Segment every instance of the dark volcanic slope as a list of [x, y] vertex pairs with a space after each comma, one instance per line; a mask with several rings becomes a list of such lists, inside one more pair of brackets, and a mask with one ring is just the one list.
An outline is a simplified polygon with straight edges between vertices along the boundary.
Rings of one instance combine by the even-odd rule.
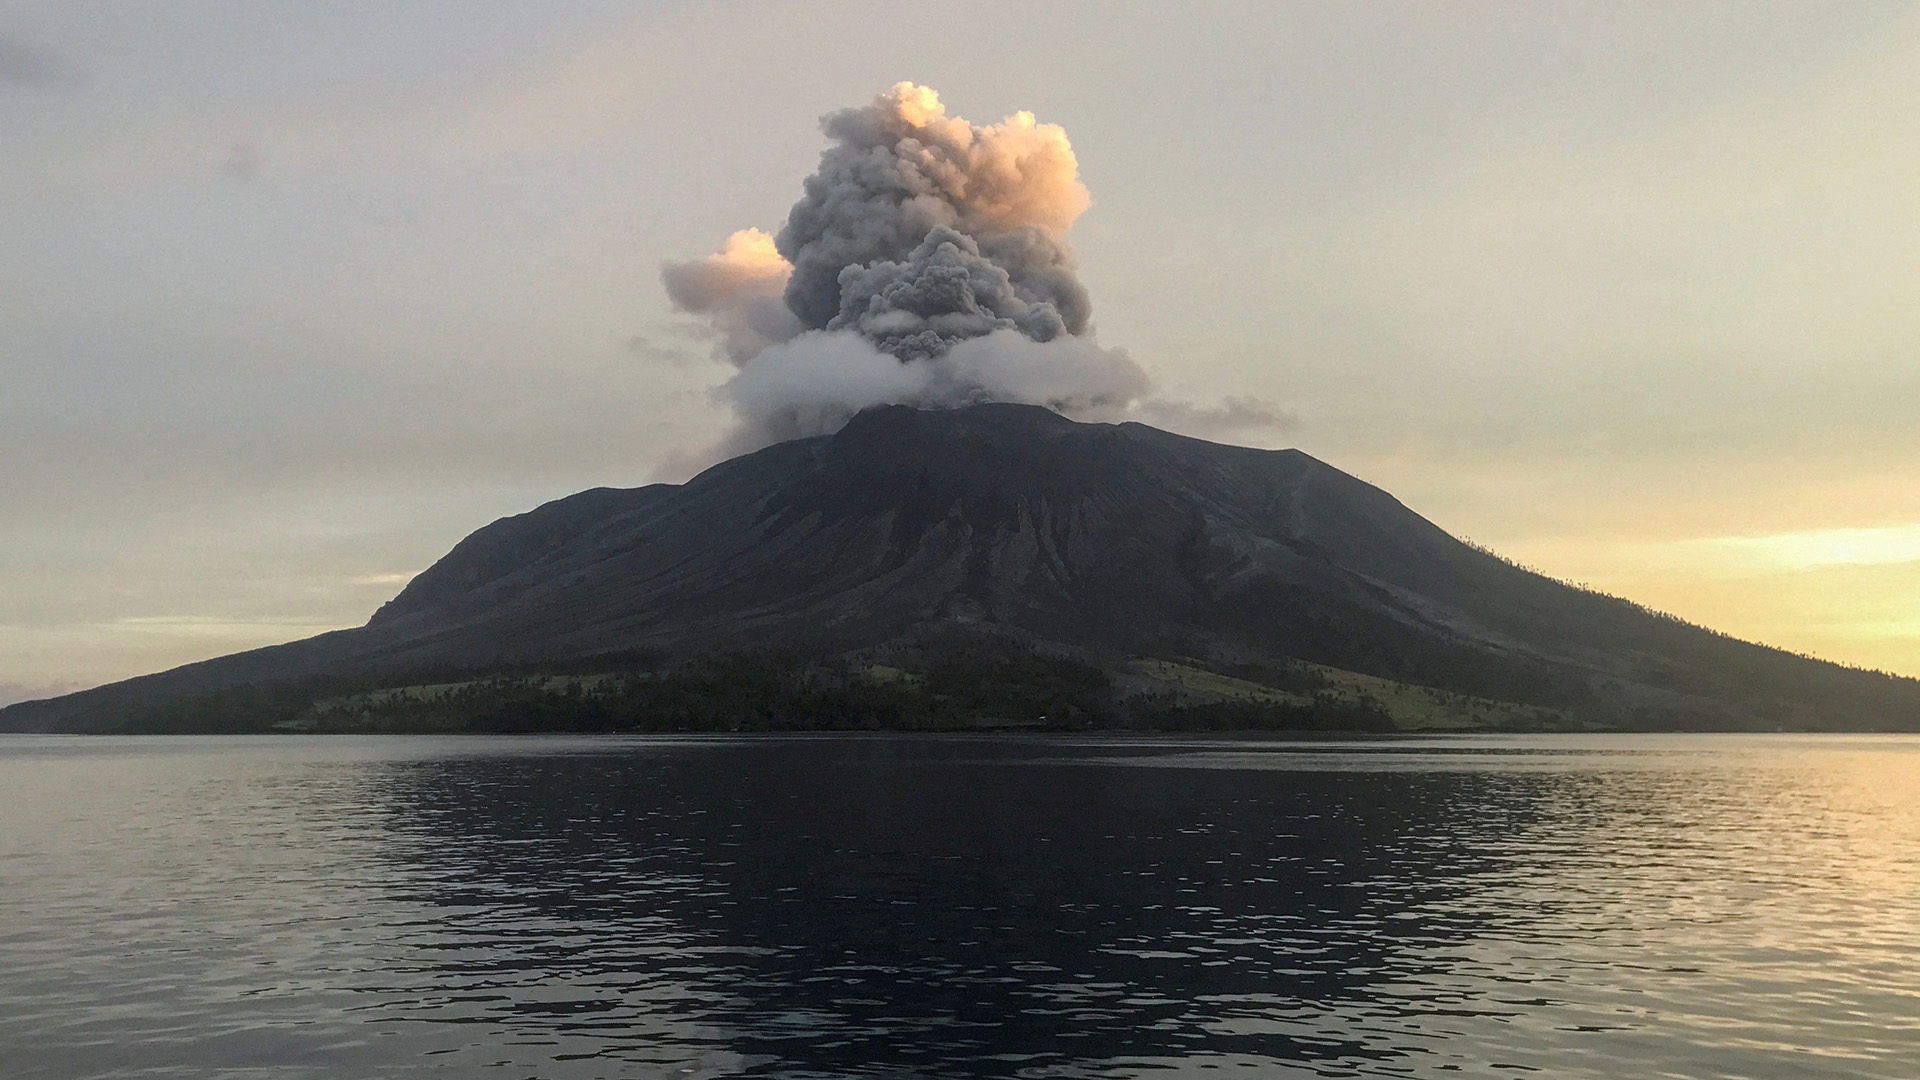
[[225, 658], [1, 713], [0, 724], [41, 727], [103, 714], [119, 701], [323, 672], [357, 675], [441, 665], [480, 666], [652, 647], [678, 649], [782, 639], [839, 649], [883, 642], [941, 620], [994, 625], [1076, 648], [1236, 661], [1292, 656], [1456, 690], [1570, 707], [1602, 719], [1668, 716], [1689, 723], [1813, 726], [1920, 725], [1920, 683], [1838, 668], [1717, 635], [1531, 574], [1458, 542], [1381, 491], [1295, 451], [1261, 451], [1202, 442], [1136, 424], [1082, 425], [1035, 406], [985, 405], [941, 413], [894, 407], [864, 413], [836, 435], [785, 443], [717, 466], [684, 485], [586, 492], [482, 528], [415, 580], [364, 627]]

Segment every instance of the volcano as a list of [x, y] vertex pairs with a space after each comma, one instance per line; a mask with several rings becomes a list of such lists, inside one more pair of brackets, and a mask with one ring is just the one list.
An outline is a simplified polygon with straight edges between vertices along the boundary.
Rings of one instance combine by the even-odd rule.
[[874, 657], [941, 633], [976, 634], [1107, 671], [1120, 693], [1249, 698], [1288, 692], [1260, 671], [1311, 671], [1358, 686], [1537, 709], [1577, 726], [1606, 728], [1920, 729], [1920, 682], [1831, 664], [1739, 640], [1537, 574], [1452, 537], [1382, 491], [1300, 452], [1223, 446], [1140, 425], [1078, 423], [1036, 405], [986, 404], [951, 410], [871, 408], [833, 434], [786, 442], [717, 465], [685, 484], [590, 490], [484, 526], [419, 575], [365, 625], [0, 711], [0, 727], [18, 730], [117, 730], [146, 706], [320, 680], [332, 689], [416, 685], [431, 671], [443, 686], [513, 672], [616, 670], [642, 657], [655, 666], [705, 654], [775, 648], [806, 657]]

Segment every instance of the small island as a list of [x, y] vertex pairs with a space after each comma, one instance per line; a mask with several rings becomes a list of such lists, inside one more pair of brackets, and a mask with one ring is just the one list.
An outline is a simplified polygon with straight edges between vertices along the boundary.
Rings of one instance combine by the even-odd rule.
[[1078, 423], [1037, 405], [989, 404], [943, 411], [896, 406], [863, 411], [838, 432], [780, 443], [715, 466], [686, 484], [586, 491], [479, 529], [359, 627], [0, 711], [0, 728], [81, 732], [390, 732], [852, 730], [1262, 730], [1388, 732], [1684, 730], [1920, 730], [1920, 680], [1854, 669], [1749, 643], [1544, 576], [1450, 536], [1382, 491], [1297, 451], [1254, 450], [1188, 438], [1136, 423]]

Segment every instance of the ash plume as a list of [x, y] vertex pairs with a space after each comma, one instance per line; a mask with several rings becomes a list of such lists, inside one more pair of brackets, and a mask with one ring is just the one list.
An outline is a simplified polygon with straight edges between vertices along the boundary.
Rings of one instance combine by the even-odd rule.
[[1029, 300], [1015, 287], [1010, 272], [982, 254], [980, 245], [971, 237], [948, 226], [937, 224], [905, 259], [847, 267], [839, 274], [840, 308], [825, 328], [853, 330], [901, 361], [930, 360], [946, 354], [958, 341], [1012, 329], [1035, 341], [1047, 342], [1069, 332], [1059, 309], [1052, 302]]
[[843, 110], [823, 118], [823, 131], [834, 140], [777, 237], [777, 247], [795, 268], [786, 288], [787, 305], [811, 328], [824, 328], [847, 313], [843, 271], [910, 256], [938, 226], [972, 237], [987, 259], [1007, 271], [1010, 283], [1024, 302], [1053, 304], [1069, 333], [1084, 332], [1090, 311], [1087, 295], [1073, 275], [1074, 261], [1063, 234], [1091, 202], [1063, 128], [1037, 123], [1032, 113], [1018, 112], [995, 125], [980, 127], [947, 115], [933, 89], [902, 82], [865, 107]]
[[703, 318], [717, 354], [740, 370], [720, 391], [742, 422], [720, 451], [736, 454], [778, 440], [832, 431], [863, 408], [889, 403], [948, 408], [990, 400], [1043, 404], [1081, 417], [1118, 416], [1149, 389], [1145, 374], [1123, 351], [1099, 347], [1089, 329], [1091, 306], [1064, 234], [1090, 201], [1064, 130], [1022, 111], [985, 127], [948, 115], [934, 90], [903, 81], [865, 106], [830, 113], [821, 123], [831, 142], [777, 235], [752, 229], [736, 232], [716, 256], [663, 266], [663, 283], [675, 308]]

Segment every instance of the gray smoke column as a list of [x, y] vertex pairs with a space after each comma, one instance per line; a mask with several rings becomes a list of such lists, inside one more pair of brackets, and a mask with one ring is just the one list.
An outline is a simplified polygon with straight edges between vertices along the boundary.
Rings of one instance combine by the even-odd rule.
[[1147, 379], [1124, 352], [1095, 345], [1089, 330], [1090, 304], [1064, 234], [1090, 201], [1064, 130], [1022, 111], [986, 127], [948, 116], [935, 91], [903, 81], [865, 106], [829, 114], [821, 124], [831, 143], [776, 236], [750, 229], [733, 235], [722, 252], [703, 260], [665, 265], [662, 277], [674, 306], [706, 319], [720, 355], [740, 369], [721, 391], [743, 422], [723, 450], [734, 453], [771, 441], [831, 431], [863, 407], [898, 403], [945, 408], [983, 401], [1026, 401], [1085, 416], [1123, 411], [1147, 390]]
[[[985, 336], [997, 330], [1014, 330], [1035, 341], [1050, 341], [1069, 331], [1055, 303], [1030, 298], [1031, 294], [1016, 286], [1008, 270], [982, 254], [980, 245], [971, 237], [945, 225], [935, 225], [920, 244], [901, 261], [876, 261], [864, 267], [848, 265], [839, 275], [840, 308], [826, 329], [851, 329], [902, 361], [927, 360], [942, 356], [961, 340]], [[790, 303], [795, 289], [791, 281], [786, 289]]]

